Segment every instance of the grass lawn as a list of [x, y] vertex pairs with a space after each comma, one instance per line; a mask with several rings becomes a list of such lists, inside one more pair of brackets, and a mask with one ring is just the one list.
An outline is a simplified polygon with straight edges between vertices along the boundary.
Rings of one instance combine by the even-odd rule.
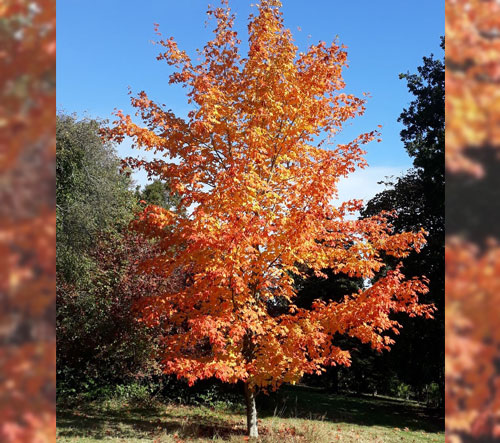
[[[344, 442], [444, 442], [444, 419], [437, 414], [415, 403], [380, 397], [359, 397], [330, 395], [319, 389], [298, 386], [281, 388], [279, 394], [268, 398], [261, 396], [259, 410], [259, 429], [261, 442], [308, 442], [327, 443], [339, 441]], [[57, 440], [61, 442], [94, 442], [104, 440], [119, 442], [192, 442], [223, 441], [240, 442], [245, 441], [246, 420], [243, 409], [219, 407], [189, 406], [155, 404], [147, 407], [109, 401], [104, 401], [69, 409], [59, 408], [57, 423]]]

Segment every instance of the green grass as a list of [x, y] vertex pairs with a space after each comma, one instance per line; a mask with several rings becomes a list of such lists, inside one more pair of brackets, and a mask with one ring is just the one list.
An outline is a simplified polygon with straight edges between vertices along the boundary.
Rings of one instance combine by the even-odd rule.
[[[320, 390], [298, 386], [282, 388], [280, 394], [267, 398], [262, 394], [259, 407], [259, 429], [261, 442], [297, 442], [328, 443], [337, 441], [362, 443], [367, 442], [422, 442], [429, 441], [444, 442], [444, 422], [442, 418], [416, 403], [381, 397], [358, 397], [329, 395]], [[218, 441], [245, 442], [245, 418], [243, 409], [212, 408], [201, 406], [164, 405], [159, 403], [147, 406], [137, 406], [116, 401], [95, 402], [72, 409], [59, 408], [56, 433], [60, 442], [95, 442], [103, 440], [118, 442], [197, 442]]]

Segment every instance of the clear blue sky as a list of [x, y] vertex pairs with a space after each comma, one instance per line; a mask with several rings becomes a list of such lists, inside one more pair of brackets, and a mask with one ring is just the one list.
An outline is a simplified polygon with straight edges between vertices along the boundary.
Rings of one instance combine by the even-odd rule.
[[[57, 2], [57, 102], [59, 110], [103, 119], [110, 118], [114, 108], [122, 109], [127, 113], [132, 113], [127, 93], [129, 85], [134, 93], [144, 89], [151, 98], [165, 104], [182, 116], [188, 112], [184, 89], [168, 85], [168, 75], [171, 71], [165, 62], [158, 62], [155, 58], [159, 48], [149, 43], [156, 38], [152, 24], [157, 22], [164, 37], [174, 36], [180, 47], [192, 55], [197, 47], [202, 47], [211, 34], [211, 24], [205, 27], [207, 3], [217, 4], [218, 0], [104, 0], [65, 0]], [[320, 40], [330, 42], [338, 35], [339, 41], [348, 47], [349, 68], [344, 73], [348, 91], [360, 95], [365, 91], [371, 94], [365, 115], [352, 121], [344, 136], [351, 138], [360, 133], [374, 129], [381, 123], [383, 142], [369, 144], [367, 158], [372, 170], [371, 174], [379, 179], [391, 172], [396, 174], [412, 165], [398, 136], [402, 127], [396, 120], [412, 98], [408, 93], [404, 81], [398, 78], [399, 72], [415, 72], [423, 57], [432, 53], [441, 58], [440, 36], [444, 34], [444, 1], [434, 0], [407, 1], [395, 0], [374, 1], [364, 0], [313, 0], [307, 1], [283, 0], [284, 24], [291, 29], [297, 44], [301, 50]], [[237, 15], [236, 27], [241, 40], [245, 43], [247, 18], [257, 0], [230, 0], [230, 5]], [[121, 155], [131, 155], [128, 146], [117, 148]], [[366, 180], [355, 186], [370, 186]]]

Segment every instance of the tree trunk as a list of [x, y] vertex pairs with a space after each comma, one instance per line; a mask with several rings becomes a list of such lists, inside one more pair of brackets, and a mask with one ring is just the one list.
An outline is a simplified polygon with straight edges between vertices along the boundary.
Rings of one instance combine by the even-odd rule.
[[256, 406], [255, 397], [256, 397], [254, 389], [250, 387], [248, 383], [245, 383], [245, 395], [246, 399], [247, 419], [247, 432], [249, 437], [258, 437], [257, 413]]

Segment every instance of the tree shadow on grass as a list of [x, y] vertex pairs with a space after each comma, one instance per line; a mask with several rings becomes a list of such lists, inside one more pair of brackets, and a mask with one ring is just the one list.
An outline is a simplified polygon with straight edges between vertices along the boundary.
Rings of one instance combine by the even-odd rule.
[[[59, 437], [80, 438], [85, 437], [99, 440], [113, 437], [128, 441], [134, 439], [153, 439], [169, 434], [177, 434], [181, 439], [200, 438], [211, 439], [215, 438], [228, 439], [246, 434], [246, 429], [241, 411], [232, 413], [227, 411], [219, 415], [206, 407], [195, 411], [189, 409], [184, 417], [181, 410], [176, 410], [169, 407], [137, 407], [124, 405], [118, 409], [100, 409], [90, 405], [77, 408], [59, 408], [57, 423]], [[283, 386], [277, 393], [267, 396], [262, 394], [257, 398], [259, 419], [274, 416], [285, 418], [299, 418], [366, 426], [377, 426], [427, 432], [431, 433], [444, 432], [444, 419], [441, 411], [427, 409], [417, 403], [382, 397], [338, 395], [330, 394], [322, 389], [303, 386]], [[267, 429], [261, 428], [264, 435]]]
[[383, 397], [374, 397], [366, 395], [355, 396], [330, 394], [322, 389], [303, 386], [284, 386], [276, 393], [269, 396], [262, 395], [258, 397], [260, 416], [265, 417], [276, 415], [285, 418], [309, 418], [330, 421], [336, 423], [350, 423], [365, 426], [378, 426], [394, 428], [407, 428], [412, 431], [437, 432], [444, 432], [444, 419], [442, 411], [430, 409], [413, 402]]
[[180, 417], [163, 412], [159, 414], [155, 411], [140, 409], [129, 409], [120, 411], [99, 411], [91, 413], [87, 410], [65, 410], [58, 412], [57, 420], [58, 436], [68, 438], [83, 437], [92, 438], [97, 440], [106, 439], [111, 437], [123, 439], [156, 438], [166, 434], [176, 434], [181, 438], [206, 438], [211, 439], [216, 438], [228, 439], [234, 436], [245, 436], [245, 428], [235, 423], [227, 422], [216, 417], [199, 414], [190, 415], [184, 420]]

